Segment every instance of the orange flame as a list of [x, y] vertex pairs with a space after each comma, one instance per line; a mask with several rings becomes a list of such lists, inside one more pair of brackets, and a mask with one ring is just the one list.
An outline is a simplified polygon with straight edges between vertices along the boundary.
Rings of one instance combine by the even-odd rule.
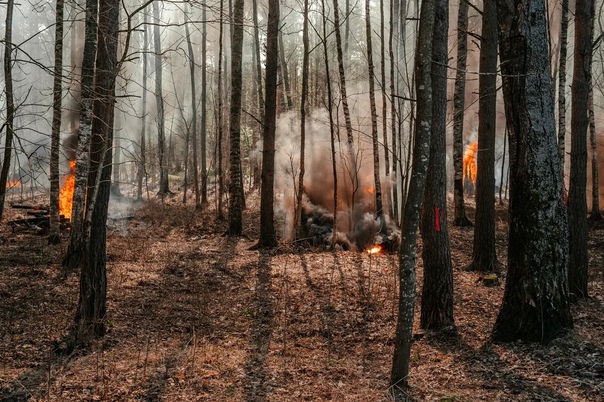
[[70, 174], [64, 178], [64, 182], [60, 190], [59, 201], [59, 205], [60, 215], [62, 215], [69, 220], [71, 217], [72, 209], [73, 195], [75, 184], [75, 174], [76, 160], [69, 161], [70, 167]]
[[477, 172], [477, 167], [476, 156], [478, 149], [478, 143], [479, 142], [475, 141], [468, 146], [464, 154], [463, 159], [463, 176], [471, 181], [475, 184], [476, 180]]
[[13, 180], [15, 181], [11, 181], [7, 182], [6, 187], [6, 188], [11, 189], [9, 188], [20, 187], [21, 185], [21, 184], [20, 180]]
[[382, 246], [380, 245], [375, 245], [366, 250], [368, 254], [372, 255], [373, 254], [377, 254], [381, 252], [382, 250]]

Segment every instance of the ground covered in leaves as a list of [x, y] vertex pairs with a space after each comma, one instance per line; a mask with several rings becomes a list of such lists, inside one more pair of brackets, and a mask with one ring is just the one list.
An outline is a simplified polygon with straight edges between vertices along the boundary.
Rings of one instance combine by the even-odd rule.
[[[245, 217], [245, 237], [235, 239], [222, 236], [226, 227], [212, 208], [200, 213], [174, 199], [142, 205], [131, 217], [108, 222], [108, 333], [89, 349], [60, 357], [53, 350], [70, 327], [77, 302], [78, 273], [63, 274], [59, 263], [67, 245], [47, 246], [46, 238], [21, 227], [13, 231], [5, 220], [0, 225], [0, 401], [390, 401], [389, 377], [393, 345], [397, 296], [397, 256], [343, 251], [322, 251], [285, 244], [271, 252], [249, 251], [258, 233], [258, 205], [252, 196]], [[503, 295], [504, 281], [494, 287], [484, 287], [478, 274], [463, 269], [470, 264], [473, 230], [469, 228], [450, 228], [454, 275], [457, 338], [416, 330], [412, 356], [410, 399], [420, 401], [604, 401], [604, 229], [599, 226], [590, 228], [590, 299], [574, 305], [575, 331], [547, 346], [532, 344], [493, 344], [488, 340]], [[499, 211], [497, 244], [500, 261], [505, 262], [507, 229], [504, 209]], [[418, 261], [418, 277], [421, 285], [421, 257]], [[7, 208], [8, 219], [19, 212]]]

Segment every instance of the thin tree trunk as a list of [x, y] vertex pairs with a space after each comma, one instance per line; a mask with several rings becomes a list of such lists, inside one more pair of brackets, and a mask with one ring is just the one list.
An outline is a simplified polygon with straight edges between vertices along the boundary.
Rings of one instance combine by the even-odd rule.
[[420, 213], [422, 206], [430, 153], [432, 114], [432, 92], [431, 75], [432, 53], [432, 38], [435, 21], [435, 5], [433, 0], [424, 0], [422, 4], [420, 24], [415, 66], [417, 83], [416, 88], [417, 116], [415, 129], [416, 133], [413, 156], [413, 167], [407, 200], [404, 206], [403, 223], [401, 230], [401, 243], [399, 251], [399, 299], [394, 351], [390, 383], [395, 396], [401, 394], [398, 390], [406, 391], [408, 384], [416, 292], [416, 274], [415, 269], [417, 230], [420, 219]]
[[499, 192], [499, 205], [503, 207], [503, 195], [502, 193], [504, 184], [505, 172], [506, 153], [506, 149], [508, 134], [508, 130], [506, 126], [506, 129], [504, 133], [503, 144], [502, 162], [501, 169], [500, 181]]
[[392, 187], [391, 191], [392, 197], [392, 207], [394, 220], [398, 222], [399, 213], [398, 186], [397, 166], [399, 162], [399, 158], [397, 148], [397, 111], [396, 106], [398, 103], [395, 99], [395, 92], [397, 76], [395, 73], [395, 65], [397, 65], [395, 55], [398, 50], [398, 46], [394, 42], [395, 24], [398, 28], [398, 20], [397, 16], [398, 10], [398, 0], [390, 0], [389, 40], [390, 76], [391, 122], [391, 140], [392, 162], [392, 180], [391, 178]]
[[285, 94], [287, 102], [287, 110], [291, 110], [293, 108], [293, 104], [290, 85], [288, 68], [283, 41], [282, 34], [283, 33], [279, 32], [279, 51], [280, 61], [282, 73], [283, 82], [285, 87]]
[[143, 66], [142, 87], [142, 99], [141, 103], [142, 111], [141, 123], [140, 142], [140, 157], [137, 175], [137, 201], [143, 201], [143, 179], [146, 175], [146, 129], [147, 107], [147, 80], [148, 74], [147, 70], [148, 68], [147, 53], [149, 45], [149, 38], [147, 22], [147, 13], [144, 11], [143, 24], [143, 41], [142, 62]]
[[593, 99], [593, 87], [590, 86], [589, 98], [588, 103], [589, 123], [590, 139], [590, 143], [592, 154], [591, 164], [592, 180], [592, 208], [590, 216], [590, 220], [595, 221], [603, 220], [600, 212], [599, 203], [599, 186], [598, 163], [597, 140], [595, 121]]
[[[264, 121], [265, 106], [262, 85], [262, 72], [260, 58], [261, 53], [260, 48], [259, 28], [258, 15], [257, 0], [252, 0], [252, 10], [254, 25], [254, 48], [252, 53], [256, 55], [254, 59], [255, 63], [256, 79], [257, 97], [259, 112], [258, 120]], [[259, 188], [261, 180], [260, 164], [255, 158], [253, 161], [250, 160], [252, 164], [252, 175], [254, 188]], [[258, 140], [257, 130], [253, 130], [253, 147]], [[260, 126], [258, 131], [263, 130], [263, 126], [259, 125]]]
[[241, 156], [240, 143], [241, 139], [240, 126], [241, 111], [242, 73], [243, 29], [243, 18], [244, 0], [235, 0], [234, 5], [232, 32], [231, 77], [230, 131], [230, 170], [229, 193], [230, 200], [229, 205], [229, 224], [228, 233], [232, 236], [241, 236], [243, 227], [242, 216], [243, 203], [242, 182]]
[[[111, 187], [110, 189], [111, 195], [118, 197], [123, 197], [120, 190], [121, 154], [121, 140], [119, 136], [115, 136], [114, 143], [115, 147], [113, 151], [113, 159], [112, 173], [113, 177], [111, 183]], [[119, 133], [119, 125], [117, 130]]]
[[[384, 160], [386, 181], [389, 182], [390, 170], [390, 159], [388, 143], [388, 129], [387, 131], [388, 119], [387, 92], [386, 85], [386, 68], [385, 45], [385, 27], [384, 4], [384, 0], [380, 0], [380, 52], [381, 82], [382, 104], [382, 138], [384, 150]], [[393, 206], [390, 202], [387, 208], [389, 215], [392, 215], [391, 207]]]
[[575, 42], [572, 88], [571, 141], [571, 156], [569, 188], [569, 202], [568, 206], [570, 229], [569, 290], [574, 299], [580, 299], [588, 297], [587, 209], [586, 199], [587, 167], [587, 155], [588, 103], [589, 85], [591, 74], [592, 52], [591, 39], [591, 27], [593, 23], [594, 0], [578, 0], [576, 4], [575, 19]]
[[207, 203], [207, 126], [207, 106], [206, 102], [207, 94], [207, 20], [207, 8], [206, 4], [202, 4], [202, 36], [201, 51], [202, 55], [201, 76], [202, 81], [201, 86], [201, 167], [201, 204], [204, 205]]
[[559, 73], [558, 98], [558, 145], [561, 164], [561, 173], [563, 180], [565, 176], [565, 161], [566, 115], [566, 65], [567, 53], [568, 31], [568, 22], [569, 0], [562, 0], [561, 7], [561, 24], [560, 37], [559, 41], [560, 45]]
[[298, 228], [301, 231], [302, 226], [300, 220], [301, 220], [302, 200], [304, 189], [305, 159], [306, 120], [306, 113], [308, 93], [309, 58], [309, 43], [308, 24], [309, 0], [304, 0], [303, 25], [303, 54], [302, 77], [302, 83], [300, 107], [300, 154], [298, 184], [295, 215], [294, 228], [293, 236], [299, 236]]
[[501, 271], [501, 265], [497, 260], [495, 242], [495, 174], [494, 170], [495, 156], [496, 112], [497, 84], [497, 4], [492, 1], [486, 1], [484, 5], [482, 20], [482, 28], [480, 52], [479, 100], [478, 150], [477, 156], [476, 199], [476, 211], [473, 248], [473, 261], [468, 269], [483, 272], [497, 272]]
[[5, 48], [4, 57], [4, 72], [6, 104], [6, 132], [4, 154], [2, 164], [2, 168], [0, 172], [0, 221], [2, 218], [4, 210], [8, 177], [13, 145], [15, 110], [12, 73], [12, 51], [13, 47], [12, 38], [12, 30], [14, 3], [14, 0], [8, 0], [7, 5], [7, 11], [5, 29], [5, 37], [4, 44]]
[[[186, 6], [185, 11], [185, 33], [187, 41], [187, 46], [189, 57], [189, 64], [191, 84], [191, 102], [192, 116], [191, 127], [193, 155], [193, 175], [194, 183], [195, 205], [196, 208], [200, 208], [201, 204], [200, 198], [199, 179], [198, 168], [197, 117], [196, 89], [195, 76], [195, 57], [192, 45], [188, 23], [190, 22], [189, 19]], [[205, 39], [202, 34], [202, 51], [205, 56], [205, 50], [203, 47]], [[203, 27], [205, 27], [205, 17], [202, 15], [203, 23]], [[203, 125], [206, 121], [203, 121], [202, 130], [206, 128]], [[203, 9], [205, 13], [205, 4], [202, 4]], [[205, 63], [203, 59], [201, 63]], [[204, 113], [202, 110], [202, 116]]]
[[60, 143], [61, 120], [62, 112], [63, 46], [64, 20], [64, 0], [57, 0], [56, 7], [55, 42], [53, 89], [53, 113], [51, 137], [50, 166], [50, 196], [49, 233], [48, 244], [60, 244], [60, 219], [59, 212], [60, 175], [59, 171]]
[[373, 159], [376, 215], [381, 225], [381, 231], [385, 232], [385, 224], [383, 208], [381, 183], [380, 176], [380, 166], [378, 136], [378, 127], [376, 106], [375, 93], [375, 77], [373, 59], [371, 19], [370, 12], [370, 0], [365, 0], [366, 39], [368, 68], [369, 91], [372, 133], [373, 155]]
[[279, 0], [270, 0], [268, 5], [267, 46], [266, 73], [266, 94], [264, 112], [262, 166], [261, 201], [260, 210], [260, 236], [257, 248], [271, 248], [276, 246], [277, 242], [274, 221], [274, 192], [275, 146], [277, 102], [277, 82], [279, 42]]
[[153, 26], [154, 33], [155, 69], [155, 93], [157, 114], [156, 118], [158, 141], [158, 152], [159, 172], [160, 174], [158, 195], [163, 196], [170, 193], [168, 175], [169, 156], [166, 152], [165, 147], [165, 120], [162, 81], [163, 70], [162, 65], [162, 54], [161, 43], [159, 6], [160, 0], [153, 1], [154, 28]]
[[218, 191], [217, 214], [219, 219], [224, 219], [223, 210], [224, 186], [224, 177], [222, 149], [224, 137], [223, 116], [223, 85], [222, 81], [223, 69], [222, 65], [223, 53], [224, 19], [224, 0], [220, 0], [220, 13], [219, 36], [218, 63], [217, 64], [218, 68], [217, 81], [217, 96], [218, 100], [217, 111], [217, 157]]
[[466, 71], [467, 61], [467, 46], [468, 12], [469, 6], [467, 1], [460, 0], [457, 21], [457, 58], [453, 113], [454, 124], [453, 125], [453, 154], [454, 176], [454, 202], [455, 214], [454, 225], [462, 227], [472, 226], [472, 224], [466, 215], [465, 208], [463, 182], [463, 135], [464, 131], [465, 97]]

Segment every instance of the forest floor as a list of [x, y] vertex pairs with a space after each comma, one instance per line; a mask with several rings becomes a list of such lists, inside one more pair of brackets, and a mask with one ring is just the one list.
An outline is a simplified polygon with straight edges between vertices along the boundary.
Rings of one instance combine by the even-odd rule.
[[[141, 206], [130, 220], [110, 221], [108, 228], [108, 273], [107, 334], [89, 349], [60, 357], [52, 350], [66, 334], [74, 315], [78, 294], [78, 273], [61, 274], [60, 262], [68, 241], [59, 246], [47, 246], [46, 237], [20, 230], [12, 231], [6, 221], [21, 212], [7, 207], [7, 218], [0, 224], [0, 401], [390, 401], [389, 382], [397, 304], [397, 256], [347, 251], [321, 251], [284, 244], [272, 252], [249, 251], [258, 235], [258, 199], [252, 194], [245, 215], [245, 236], [237, 239], [222, 236], [227, 224], [215, 218], [215, 210], [200, 212], [180, 203], [181, 197]], [[459, 335], [450, 338], [416, 328], [412, 353], [409, 397], [416, 401], [604, 401], [604, 226], [589, 228], [590, 298], [572, 306], [575, 328], [571, 334], [546, 346], [525, 343], [493, 344], [488, 340], [503, 296], [504, 280], [496, 287], [484, 287], [478, 273], [465, 271], [471, 260], [473, 229], [450, 227], [454, 280], [455, 319]], [[500, 262], [507, 259], [507, 222], [505, 209], [498, 207], [497, 245]], [[418, 257], [418, 284], [422, 277], [422, 262]]]

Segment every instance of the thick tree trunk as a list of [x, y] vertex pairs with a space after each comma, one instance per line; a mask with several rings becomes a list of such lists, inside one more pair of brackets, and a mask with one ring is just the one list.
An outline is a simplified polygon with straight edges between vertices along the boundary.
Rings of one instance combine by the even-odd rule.
[[454, 208], [455, 214], [454, 225], [464, 227], [471, 226], [472, 224], [466, 215], [465, 208], [463, 182], [463, 141], [464, 127], [465, 105], [465, 95], [467, 52], [468, 8], [469, 8], [467, 0], [460, 0], [459, 5], [457, 24], [457, 57], [456, 74], [453, 107], [453, 156], [454, 178]]
[[4, 44], [5, 48], [4, 57], [4, 72], [6, 105], [6, 132], [4, 154], [2, 162], [2, 167], [0, 171], [0, 221], [2, 218], [5, 204], [8, 176], [12, 154], [14, 130], [15, 108], [13, 92], [12, 65], [12, 50], [13, 46], [12, 39], [12, 28], [14, 4], [14, 0], [8, 0], [7, 5], [7, 11], [5, 29], [5, 35]]
[[417, 230], [420, 219], [430, 152], [432, 124], [432, 89], [431, 76], [432, 54], [432, 37], [434, 29], [435, 19], [434, 13], [435, 7], [434, 0], [424, 0], [422, 4], [420, 24], [415, 66], [417, 83], [416, 88], [416, 96], [418, 116], [415, 127], [416, 133], [413, 156], [413, 168], [407, 200], [404, 207], [403, 216], [403, 225], [401, 229], [401, 243], [399, 251], [399, 299], [393, 362], [390, 381], [394, 393], [399, 394], [398, 390], [405, 390], [408, 386], [410, 358], [416, 294], [416, 274], [415, 270]]
[[375, 95], [375, 76], [373, 60], [372, 35], [370, 9], [370, 0], [365, 0], [366, 39], [368, 67], [369, 95], [371, 118], [373, 153], [374, 183], [376, 215], [381, 225], [381, 231], [386, 231], [382, 198], [382, 192], [380, 176], [380, 160], [379, 155], [378, 132], [377, 113]]
[[497, 5], [494, 1], [485, 1], [482, 19], [482, 28], [480, 53], [478, 145], [477, 160], [476, 195], [476, 210], [473, 249], [473, 261], [468, 269], [483, 272], [497, 272], [501, 270], [501, 265], [497, 260], [495, 244], [495, 174], [494, 170], [495, 158], [496, 114], [497, 80]]
[[63, 51], [64, 13], [64, 0], [57, 0], [56, 5], [55, 46], [54, 61], [53, 94], [53, 114], [51, 134], [50, 169], [50, 202], [49, 225], [49, 236], [48, 240], [49, 244], [60, 244], [60, 227], [59, 204], [60, 182], [59, 164], [60, 160], [60, 140], [62, 109]]
[[432, 39], [433, 45], [432, 88], [432, 129], [430, 155], [424, 199], [424, 206], [421, 221], [421, 232], [423, 244], [422, 253], [424, 272], [421, 302], [421, 327], [425, 329], [439, 330], [454, 327], [453, 310], [453, 280], [450, 245], [449, 244], [447, 215], [446, 160], [447, 64], [448, 36], [448, 0], [436, 0], [434, 32]]
[[228, 233], [232, 236], [241, 236], [243, 227], [242, 219], [243, 197], [241, 185], [242, 181], [241, 158], [240, 142], [241, 138], [240, 129], [242, 85], [242, 61], [243, 39], [243, 18], [244, 0], [235, 0], [234, 4], [232, 33], [233, 37], [231, 61], [231, 93], [230, 116], [230, 170], [229, 193], [230, 200], [229, 205], [229, 222]]
[[74, 336], [76, 346], [86, 345], [93, 337], [103, 335], [105, 330], [103, 319], [106, 313], [107, 278], [106, 271], [106, 224], [111, 183], [113, 130], [115, 95], [115, 84], [117, 73], [117, 49], [119, 26], [119, 8], [120, 4], [118, 0], [109, 0], [100, 3], [98, 26], [99, 43], [96, 66], [94, 109], [95, 117], [92, 125], [91, 162], [88, 180], [88, 193], [86, 217], [84, 221], [85, 235], [82, 264], [80, 275], [80, 297], [75, 317]]
[[267, 46], [266, 73], [266, 94], [264, 112], [262, 166], [261, 198], [260, 213], [260, 235], [258, 247], [265, 248], [275, 247], [277, 243], [274, 221], [274, 191], [275, 145], [277, 100], [277, 86], [278, 58], [279, 48], [278, 44], [279, 32], [279, 0], [270, 0], [268, 5]]
[[566, 264], [568, 260], [568, 222], [562, 198], [562, 183], [560, 175], [560, 163], [555, 133], [554, 104], [550, 81], [550, 68], [548, 55], [544, 0], [530, 2], [497, 0], [500, 37], [500, 49], [506, 119], [510, 135], [510, 184], [508, 273], [503, 302], [493, 330], [493, 340], [505, 342], [519, 340], [541, 342], [545, 343], [565, 333], [572, 325], [568, 295]]
[[85, 39], [82, 62], [81, 97], [80, 106], [80, 119], [76, 157], [75, 184], [72, 207], [70, 243], [63, 261], [63, 267], [74, 269], [81, 264], [85, 237], [84, 216], [88, 174], [90, 163], [89, 155], [91, 136], [93, 114], [92, 110], [94, 93], [93, 92], [94, 75], [97, 39], [97, 24], [98, 4], [96, 0], [86, 0], [86, 16]]
[[569, 189], [569, 202], [568, 207], [570, 231], [569, 287], [570, 295], [575, 299], [587, 298], [588, 294], [587, 213], [586, 193], [587, 175], [587, 144], [589, 84], [591, 79], [592, 49], [591, 42], [591, 29], [593, 22], [594, 0], [578, 0], [576, 4], [575, 21], [575, 40], [572, 88], [571, 145], [571, 155]]

